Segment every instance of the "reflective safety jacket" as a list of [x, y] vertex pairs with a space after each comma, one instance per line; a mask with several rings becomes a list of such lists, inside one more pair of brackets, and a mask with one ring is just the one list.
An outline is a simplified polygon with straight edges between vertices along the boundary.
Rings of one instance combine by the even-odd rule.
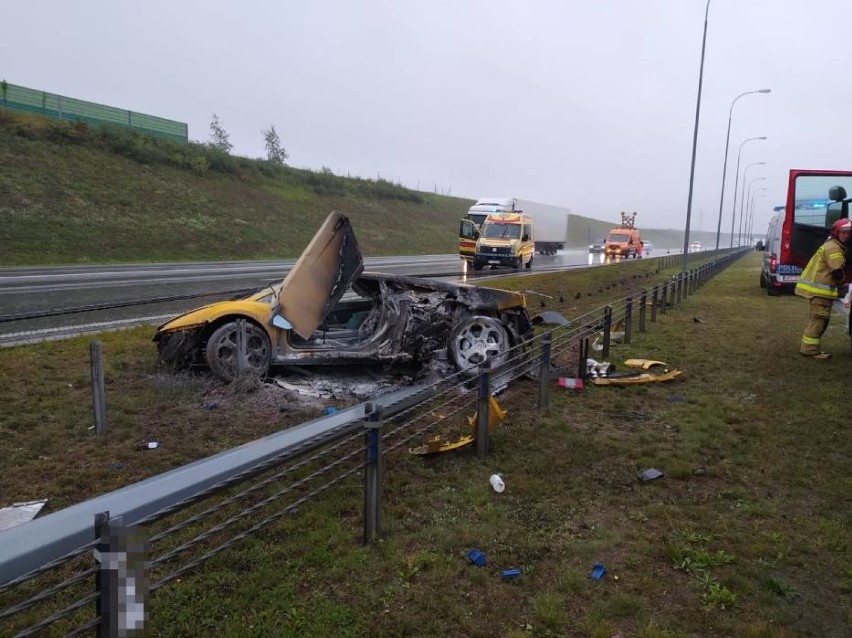
[[837, 285], [831, 275], [832, 271], [845, 268], [846, 258], [846, 248], [841, 242], [831, 237], [821, 246], [817, 250], [808, 263], [801, 275], [795, 289], [795, 294], [807, 298], [819, 297], [838, 298]]

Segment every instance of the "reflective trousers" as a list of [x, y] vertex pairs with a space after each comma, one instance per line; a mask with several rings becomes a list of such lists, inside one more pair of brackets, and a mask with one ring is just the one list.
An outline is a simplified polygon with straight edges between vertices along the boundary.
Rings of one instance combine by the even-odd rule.
[[815, 355], [820, 353], [820, 338], [824, 333], [828, 326], [832, 311], [833, 299], [822, 297], [814, 297], [809, 300], [810, 306], [809, 320], [805, 328], [801, 343], [800, 352], [806, 355]]

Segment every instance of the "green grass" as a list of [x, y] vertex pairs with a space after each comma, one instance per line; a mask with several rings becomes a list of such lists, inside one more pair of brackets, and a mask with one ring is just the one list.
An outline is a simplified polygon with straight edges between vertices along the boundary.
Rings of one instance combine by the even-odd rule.
[[[758, 287], [759, 255], [752, 252], [624, 345], [615, 346], [611, 360], [653, 356], [687, 371], [677, 382], [627, 387], [590, 387], [580, 395], [553, 389], [548, 411], [535, 410], [536, 385], [519, 381], [500, 401], [510, 414], [492, 436], [491, 454], [483, 461], [465, 452], [427, 461], [396, 452], [385, 463], [383, 538], [371, 548], [360, 545], [362, 496], [357, 480], [343, 485], [211, 560], [203, 568], [154, 594], [150, 603], [152, 635], [295, 636], [543, 636], [742, 637], [843, 636], [851, 630], [847, 599], [852, 588], [849, 428], [844, 399], [852, 365], [849, 340], [835, 317], [823, 343], [836, 357], [823, 363], [798, 356], [798, 341], [807, 317], [807, 303], [792, 296], [770, 298]], [[48, 496], [64, 504], [88, 496], [98, 486], [115, 486], [286, 426], [272, 397], [254, 395], [230, 401], [220, 385], [202, 376], [174, 378], [157, 373], [150, 337], [143, 329], [106, 336], [108, 414], [122, 416], [103, 442], [88, 431], [85, 343], [80, 340], [0, 351], [0, 397], [8, 409], [0, 422], [0, 435], [7, 444], [0, 491], [18, 500]], [[507, 287], [533, 288], [555, 297], [545, 305], [574, 316], [658, 279], [650, 261], [591, 271], [504, 280]], [[132, 443], [152, 431], [165, 443], [156, 453], [134, 451]], [[464, 553], [472, 546], [487, 552], [486, 568], [468, 566]], [[502, 474], [508, 489], [499, 495], [490, 490], [487, 477], [496, 470]], [[641, 484], [635, 475], [650, 466], [663, 470], [664, 478]], [[523, 570], [516, 582], [501, 582], [498, 571], [514, 566]], [[598, 560], [608, 573], [597, 583], [585, 577]], [[127, 464], [119, 481], [109, 467], [118, 458]], [[214, 411], [201, 407], [210, 399], [221, 402]]]
[[[231, 156], [197, 143], [184, 144], [151, 138], [120, 128], [94, 128], [81, 123], [56, 121], [0, 109], [0, 244], [0, 266], [46, 264], [296, 258], [331, 210], [340, 210], [352, 217], [364, 255], [450, 254], [457, 251], [459, 222], [473, 201], [410, 190], [389, 181], [340, 177], [327, 170], [313, 171], [271, 164], [266, 161]], [[585, 246], [606, 232], [613, 224], [574, 214], [569, 225], [569, 245]], [[681, 232], [644, 230], [646, 238], [661, 247], [681, 246]], [[709, 237], [695, 236], [710, 244]]]

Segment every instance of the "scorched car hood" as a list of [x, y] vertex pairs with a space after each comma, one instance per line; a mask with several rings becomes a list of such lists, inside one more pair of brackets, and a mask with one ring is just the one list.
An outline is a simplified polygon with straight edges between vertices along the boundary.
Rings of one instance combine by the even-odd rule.
[[353, 281], [363, 270], [363, 260], [355, 235], [348, 217], [336, 211], [330, 214], [285, 278], [278, 294], [279, 309], [277, 313], [289, 322], [296, 333], [304, 339], [308, 338], [334, 307]]

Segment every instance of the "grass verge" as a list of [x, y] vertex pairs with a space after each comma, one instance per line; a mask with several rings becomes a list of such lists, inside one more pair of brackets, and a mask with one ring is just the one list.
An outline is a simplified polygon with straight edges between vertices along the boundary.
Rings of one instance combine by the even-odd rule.
[[[676, 382], [629, 387], [591, 387], [579, 395], [554, 390], [549, 410], [536, 411], [534, 384], [516, 384], [502, 401], [510, 416], [493, 435], [490, 457], [481, 461], [465, 452], [427, 460], [396, 453], [386, 460], [384, 538], [370, 549], [359, 546], [361, 491], [357, 481], [343, 486], [215, 559], [196, 573], [156, 593], [151, 602], [151, 632], [161, 635], [292, 636], [624, 636], [842, 636], [850, 633], [850, 499], [849, 429], [843, 399], [852, 364], [849, 341], [836, 317], [823, 343], [836, 356], [827, 363], [804, 359], [796, 352], [808, 305], [796, 297], [769, 298], [758, 286], [759, 256], [753, 253], [734, 265], [612, 354], [616, 363], [631, 357], [659, 358], [688, 372]], [[3, 416], [4, 441], [14, 431], [13, 450], [2, 473], [6, 482], [18, 462], [41, 491], [71, 483], [85, 495], [93, 474], [75, 465], [103, 466], [113, 458], [86, 432], [85, 358], [66, 368], [85, 348], [68, 342], [0, 352], [3, 392], [27, 391], [15, 379], [36, 379], [36, 404], [6, 404], [18, 414], [38, 413], [14, 430]], [[127, 446], [127, 457], [143, 475], [164, 459], [155, 453], [130, 451], [131, 441], [140, 437], [132, 416], [141, 411], [181, 448], [186, 437], [203, 430], [214, 448], [276, 428], [276, 417], [239, 402], [207, 410], [202, 403], [219, 388], [201, 376], [168, 381], [155, 372], [153, 349], [140, 331], [122, 335], [105, 349], [112, 353], [111, 386], [134, 377], [139, 387], [125, 385], [127, 430], [116, 430], [115, 444]], [[550, 307], [575, 314], [651, 279], [650, 263], [511, 282], [555, 297]], [[488, 565], [480, 570], [466, 563], [465, 551], [473, 546], [487, 553]], [[491, 492], [487, 477], [498, 470], [508, 486], [503, 495]], [[636, 473], [653, 466], [665, 477], [643, 484]], [[513, 582], [500, 581], [500, 569], [519, 568], [523, 574]], [[596, 561], [608, 571], [599, 582], [586, 577]], [[39, 447], [58, 450], [50, 459], [31, 464]], [[18, 480], [1, 491], [27, 486]], [[65, 486], [70, 501], [79, 494]]]

